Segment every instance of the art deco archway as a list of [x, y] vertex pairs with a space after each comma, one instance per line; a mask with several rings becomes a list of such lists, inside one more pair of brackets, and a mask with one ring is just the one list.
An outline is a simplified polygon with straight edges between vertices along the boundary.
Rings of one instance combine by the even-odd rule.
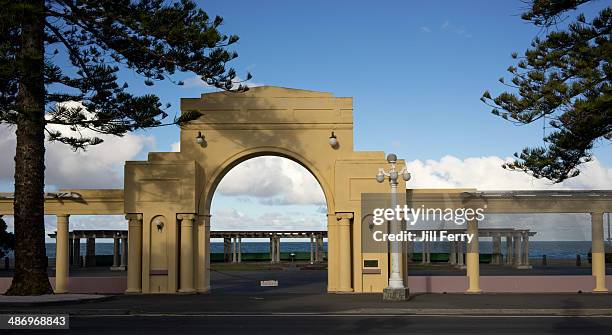
[[[365, 255], [361, 253], [360, 221], [359, 217], [361, 192], [386, 192], [386, 187], [377, 183], [374, 178], [379, 167], [385, 165], [384, 152], [353, 152], [353, 120], [352, 99], [335, 97], [329, 93], [271, 87], [256, 87], [245, 93], [229, 93], [223, 92], [204, 94], [199, 98], [181, 99], [182, 112], [194, 110], [203, 112], [205, 116], [181, 129], [180, 153], [151, 153], [146, 162], [127, 162], [125, 177], [125, 209], [127, 213], [141, 214], [143, 223], [158, 215], [177, 218], [176, 222], [168, 222], [168, 258], [177, 260], [178, 266], [168, 265], [167, 273], [151, 267], [152, 250], [157, 247], [150, 237], [152, 233], [146, 224], [142, 228], [142, 265], [139, 271], [133, 269], [128, 275], [128, 291], [152, 292], [150, 282], [160, 282], [159, 276], [165, 276], [169, 292], [207, 291], [209, 287], [208, 262], [210, 223], [210, 205], [215, 188], [225, 173], [244, 160], [263, 155], [276, 155], [294, 160], [309, 170], [319, 182], [326, 198], [328, 229], [328, 292], [360, 292], [364, 289], [381, 291], [387, 280], [387, 255]], [[363, 257], [377, 258], [380, 272], [362, 274]], [[338, 140], [338, 145], [332, 147], [328, 141], [332, 131]], [[196, 141], [197, 136], [204, 136], [204, 141]]]

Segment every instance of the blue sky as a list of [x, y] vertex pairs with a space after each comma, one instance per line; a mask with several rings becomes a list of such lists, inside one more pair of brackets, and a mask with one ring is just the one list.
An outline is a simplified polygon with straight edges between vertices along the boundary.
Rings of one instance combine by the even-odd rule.
[[[356, 149], [394, 151], [407, 159], [436, 159], [449, 154], [462, 158], [493, 155], [504, 157], [520, 150], [524, 145], [542, 144], [542, 123], [518, 128], [489, 113], [489, 109], [479, 99], [485, 88], [497, 93], [504, 88], [497, 80], [506, 74], [505, 69], [512, 64], [511, 53], [524, 51], [534, 37], [543, 32], [519, 18], [524, 3], [518, 1], [429, 1], [425, 2], [387, 1], [377, 2], [359, 1], [205, 1], [200, 4], [210, 15], [224, 16], [223, 32], [240, 35], [240, 42], [233, 47], [240, 55], [232, 64], [241, 76], [251, 71], [254, 83], [332, 92], [336, 96], [354, 97]], [[197, 97], [204, 89], [195, 85], [179, 86], [161, 84], [151, 87], [131, 84], [139, 91], [154, 90], [164, 101], [172, 103], [177, 112], [179, 97]], [[158, 149], [164, 149], [178, 139], [178, 128], [155, 130]], [[594, 152], [605, 165], [612, 165], [611, 146], [601, 144]], [[601, 2], [583, 7], [585, 12], [592, 13], [602, 6]]]
[[[224, 17], [223, 32], [240, 35], [240, 41], [232, 47], [240, 54], [231, 64], [243, 78], [248, 71], [254, 75], [252, 83], [331, 92], [337, 96], [354, 97], [355, 149], [392, 151], [413, 164], [414, 187], [462, 186], [492, 188], [535, 188], [547, 186], [524, 176], [508, 177], [499, 167], [503, 159], [526, 146], [542, 144], [542, 123], [517, 128], [493, 114], [479, 99], [485, 89], [500, 93], [504, 88], [497, 80], [506, 74], [506, 68], [514, 62], [509, 55], [515, 51], [522, 53], [534, 37], [544, 32], [519, 19], [525, 4], [520, 0], [497, 1], [378, 1], [202, 1], [200, 6], [210, 14]], [[272, 214], [309, 217], [321, 212], [319, 202], [270, 207], [260, 196], [241, 196], [223, 193], [215, 197], [214, 206], [240, 222], [248, 218], [256, 222], [269, 219]], [[148, 88], [134, 72], [122, 70], [121, 75], [135, 93], [153, 93], [159, 95], [162, 101], [172, 103], [171, 115], [177, 113], [180, 97], [196, 97], [210, 89], [197, 84], [193, 73], [177, 76], [186, 80], [187, 85], [179, 86], [162, 82]], [[169, 151], [180, 135], [177, 127], [169, 127], [137, 133], [128, 159], [145, 159], [148, 151]], [[579, 181], [567, 183], [566, 188], [612, 188], [612, 151], [610, 145], [601, 143], [594, 151], [599, 166]], [[122, 155], [109, 169], [114, 178], [91, 182], [91, 186], [121, 187]], [[11, 172], [7, 166], [0, 175], [0, 190], [12, 191]], [[606, 4], [598, 1], [580, 8], [590, 16]], [[48, 180], [49, 185], [64, 186], [71, 181], [70, 176]], [[9, 152], [1, 156], [5, 162], [13, 159]], [[97, 161], [105, 157], [102, 148]]]

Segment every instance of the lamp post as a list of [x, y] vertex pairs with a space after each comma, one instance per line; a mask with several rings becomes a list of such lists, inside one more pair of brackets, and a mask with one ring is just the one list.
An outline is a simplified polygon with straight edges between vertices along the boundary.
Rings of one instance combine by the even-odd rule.
[[[408, 298], [407, 289], [404, 285], [399, 266], [400, 258], [400, 241], [391, 241], [391, 273], [389, 279], [388, 287], [383, 290], [383, 300], [405, 300]], [[399, 173], [396, 169], [397, 156], [392, 153], [387, 156], [387, 161], [390, 165], [390, 169], [388, 173], [382, 168], [379, 169], [376, 179], [380, 184], [388, 177], [391, 188], [391, 204], [392, 208], [396, 208], [397, 204], [397, 191], [399, 174], [405, 182], [411, 179], [411, 175], [404, 166]], [[395, 235], [399, 233], [400, 227], [399, 228], [400, 221], [393, 219], [391, 222], [391, 234]]]

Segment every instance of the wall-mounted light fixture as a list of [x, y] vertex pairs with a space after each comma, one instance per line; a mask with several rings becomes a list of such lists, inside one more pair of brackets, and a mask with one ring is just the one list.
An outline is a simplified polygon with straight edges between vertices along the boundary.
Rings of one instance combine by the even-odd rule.
[[337, 138], [333, 130], [329, 138], [329, 143], [332, 148], [337, 148], [339, 143]]
[[206, 145], [206, 141], [204, 136], [202, 135], [201, 131], [198, 131], [198, 134], [196, 138], [196, 143], [201, 146], [205, 146]]
[[157, 220], [156, 225], [157, 231], [161, 233], [163, 229], [164, 225], [164, 224], [161, 220]]

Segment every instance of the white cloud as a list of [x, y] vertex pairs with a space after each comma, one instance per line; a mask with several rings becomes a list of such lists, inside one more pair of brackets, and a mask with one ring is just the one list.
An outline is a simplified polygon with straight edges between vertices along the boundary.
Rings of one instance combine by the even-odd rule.
[[569, 179], [559, 184], [554, 184], [547, 180], [533, 178], [525, 173], [505, 170], [500, 166], [511, 158], [503, 159], [497, 156], [479, 157], [473, 157], [462, 159], [451, 156], [445, 156], [438, 160], [429, 160], [425, 161], [417, 160], [406, 162], [412, 176], [412, 180], [408, 182], [407, 187], [412, 188], [476, 188], [480, 190], [534, 190], [541, 189], [545, 190], [552, 189], [565, 190], [576, 189], [612, 189], [612, 169], [603, 166], [596, 158], [581, 167], [581, 173], [578, 177]]
[[318, 182], [311, 173], [299, 164], [288, 159], [269, 156], [264, 156], [248, 160], [240, 164], [228, 172], [221, 181], [217, 189], [220, 194], [227, 196], [256, 197], [260, 203], [269, 205], [310, 204], [318, 205], [325, 204], [325, 198]]
[[450, 32], [467, 38], [471, 38], [472, 36], [467, 30], [464, 26], [456, 25], [452, 23], [448, 20], [446, 20], [440, 27], [442, 30]]
[[428, 27], [426, 26], [422, 26], [419, 28], [422, 32], [429, 33], [431, 32], [431, 29]]
[[171, 144], [171, 152], [180, 152], [180, 141], [178, 141], [176, 142]]
[[218, 210], [213, 210], [211, 218], [211, 230], [306, 230], [326, 230], [326, 215], [315, 211], [291, 212], [268, 212], [255, 216], [251, 216], [236, 209], [223, 208]]
[[[153, 147], [155, 140], [151, 137], [129, 133], [122, 137], [97, 134], [89, 130], [81, 130], [82, 136], [98, 136], [105, 141], [101, 144], [91, 147], [86, 151], [74, 152], [69, 146], [56, 142], [46, 142], [45, 165], [45, 184], [52, 187], [63, 188], [123, 188], [123, 166], [126, 160], [132, 160], [140, 153]], [[3, 125], [0, 128], [0, 181], [12, 181], [14, 177], [14, 161], [16, 142], [15, 127]], [[63, 126], [52, 126], [48, 128], [60, 130], [64, 135], [75, 135], [76, 133]]]

